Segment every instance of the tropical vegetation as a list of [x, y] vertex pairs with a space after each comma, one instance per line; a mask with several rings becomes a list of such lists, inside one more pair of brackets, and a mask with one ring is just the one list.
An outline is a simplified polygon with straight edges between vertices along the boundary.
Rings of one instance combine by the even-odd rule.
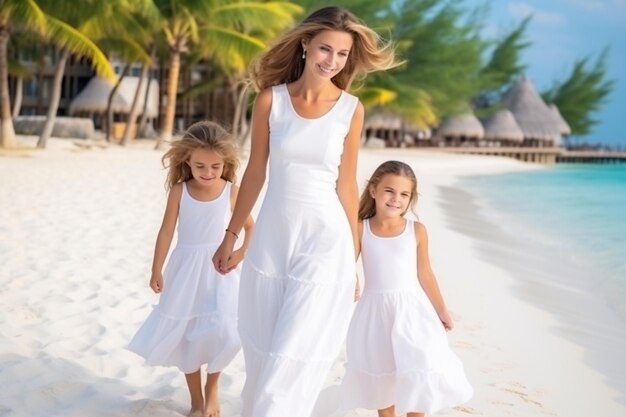
[[[280, 32], [307, 13], [325, 4], [315, 0], [274, 1], [258, 0], [82, 0], [79, 8], [72, 0], [0, 0], [0, 147], [15, 146], [12, 118], [19, 114], [21, 96], [9, 97], [9, 75], [15, 80], [14, 89], [21, 89], [21, 79], [30, 76], [21, 65], [16, 50], [22, 48], [25, 41], [54, 46], [58, 55], [46, 123], [38, 142], [38, 147], [45, 147], [57, 113], [65, 64], [71, 56], [87, 58], [96, 74], [116, 84], [110, 95], [105, 128], [109, 138], [112, 124], [111, 103], [116, 90], [131, 65], [141, 65], [141, 74], [121, 143], [126, 144], [135, 130], [143, 130], [148, 88], [141, 87], [150, 81], [151, 70], [162, 69], [163, 88], [160, 99], [162, 109], [159, 142], [172, 138], [179, 99], [184, 103], [206, 100], [209, 95], [222, 94], [229, 103], [230, 114], [226, 122], [237, 136], [245, 137], [252, 92], [245, 84], [248, 64]], [[465, 112], [469, 108], [484, 118], [499, 109], [503, 92], [527, 69], [520, 56], [529, 43], [525, 35], [530, 18], [525, 19], [499, 39], [484, 39], [485, 8], [467, 9], [461, 0], [338, 0], [326, 4], [339, 4], [348, 8], [387, 39], [393, 39], [399, 56], [404, 64], [390, 71], [372, 74], [354, 85], [353, 93], [358, 95], [371, 113], [392, 113], [413, 126], [428, 128], [436, 126], [444, 116]], [[543, 96], [548, 102], [555, 103], [575, 134], [587, 134], [595, 123], [594, 114], [610, 94], [614, 84], [606, 78], [605, 52], [592, 64], [588, 57], [576, 62], [569, 78], [555, 83]], [[110, 57], [122, 63], [125, 69], [116, 75], [111, 68]], [[202, 78], [187, 76], [195, 68], [203, 68]]]

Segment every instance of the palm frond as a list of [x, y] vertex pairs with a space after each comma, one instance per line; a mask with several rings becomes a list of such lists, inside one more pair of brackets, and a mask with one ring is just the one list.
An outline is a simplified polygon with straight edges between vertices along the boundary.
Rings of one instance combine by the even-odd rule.
[[287, 2], [253, 2], [246, 1], [242, 2], [232, 3], [215, 8], [213, 12], [215, 22], [219, 21], [221, 26], [233, 27], [245, 32], [256, 30], [262, 31], [266, 33], [275, 33], [293, 24], [294, 16], [301, 14], [303, 10], [302, 6]]
[[45, 12], [41, 9], [35, 0], [10, 0], [6, 1], [3, 1], [2, 7], [0, 7], [0, 16], [5, 20], [14, 25], [27, 28], [40, 33], [44, 33], [47, 25]]
[[101, 77], [112, 80], [116, 78], [109, 61], [102, 51], [98, 48], [96, 44], [70, 25], [55, 18], [48, 16], [47, 22], [48, 24], [48, 35], [59, 47], [66, 48], [75, 55], [86, 57], [90, 59], [95, 70]]
[[204, 45], [204, 52], [218, 63], [226, 71], [230, 70], [240, 72], [245, 70], [251, 59], [263, 50], [267, 46], [264, 42], [257, 38], [231, 29], [219, 27], [208, 27], [203, 32], [203, 38], [213, 40]]
[[365, 107], [369, 108], [377, 106], [381, 106], [391, 102], [397, 97], [397, 93], [394, 91], [389, 89], [377, 87], [363, 87], [355, 92]]
[[179, 94], [181, 98], [188, 98], [192, 97], [209, 92], [215, 89], [215, 87], [221, 84], [223, 80], [223, 77], [218, 76], [212, 78], [212, 79], [200, 82], [191, 86]]

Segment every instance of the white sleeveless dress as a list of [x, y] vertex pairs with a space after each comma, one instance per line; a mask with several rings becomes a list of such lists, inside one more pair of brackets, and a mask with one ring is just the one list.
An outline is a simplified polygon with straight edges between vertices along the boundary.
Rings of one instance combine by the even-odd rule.
[[207, 364], [207, 372], [212, 373], [220, 371], [230, 363], [240, 349], [240, 341], [237, 330], [237, 305], [240, 270], [236, 269], [224, 276], [217, 273], [212, 263], [212, 257], [220, 242], [231, 215], [231, 182], [226, 182], [223, 190], [217, 198], [211, 201], [197, 201], [190, 196], [184, 183], [179, 207], [177, 244], [171, 254], [164, 272], [164, 289], [157, 304], [131, 341], [128, 348], [146, 359], [149, 365], [174, 366], [186, 373], [196, 372], [203, 364]]
[[353, 308], [353, 292], [356, 278], [353, 240], [349, 223], [336, 191], [338, 171], [344, 144], [358, 100], [344, 91], [331, 110], [320, 118], [312, 119], [303, 118], [294, 111], [286, 84], [272, 87], [272, 100], [270, 116], [270, 154], [268, 187], [242, 271], [239, 311], [239, 326], [246, 366], [246, 380], [242, 395], [243, 399], [242, 417], [308, 417], [327, 374], [343, 343]]
[[341, 385], [342, 401], [345, 408], [383, 409], [395, 404], [396, 414], [401, 415], [408, 412], [424, 412], [428, 414], [468, 401], [474, 392], [466, 378], [462, 363], [449, 347], [446, 332], [432, 305], [419, 283], [417, 276], [417, 245], [413, 221], [407, 220], [404, 231], [396, 237], [378, 237], [371, 232], [369, 221], [365, 219], [363, 223], [362, 256], [364, 272], [364, 289], [361, 299], [358, 303], [348, 331], [346, 351], [347, 358], [346, 373]]

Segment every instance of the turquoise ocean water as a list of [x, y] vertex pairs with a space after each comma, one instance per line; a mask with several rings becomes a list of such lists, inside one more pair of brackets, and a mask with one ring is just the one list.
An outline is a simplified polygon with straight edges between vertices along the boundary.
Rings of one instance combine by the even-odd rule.
[[472, 177], [463, 181], [462, 185], [476, 197], [484, 215], [505, 228], [507, 232], [548, 253], [557, 253], [573, 268], [586, 272], [580, 275], [594, 284], [586, 288], [593, 288], [626, 323], [626, 164], [601, 165], [597, 164], [557, 164], [556, 166], [534, 171], [519, 172], [493, 176]]

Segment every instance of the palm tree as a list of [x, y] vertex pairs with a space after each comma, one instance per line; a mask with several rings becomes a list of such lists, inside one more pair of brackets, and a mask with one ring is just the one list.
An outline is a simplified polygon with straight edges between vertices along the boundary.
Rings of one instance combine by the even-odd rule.
[[15, 146], [15, 133], [12, 120], [8, 83], [8, 61], [7, 52], [10, 36], [13, 30], [20, 27], [28, 27], [38, 31], [44, 31], [46, 27], [46, 17], [45, 15], [35, 0], [30, 1], [18, 0], [0, 0], [0, 147], [9, 148]]
[[173, 132], [181, 55], [188, 53], [193, 45], [198, 45], [202, 39], [202, 49], [220, 64], [232, 68], [240, 68], [265, 46], [264, 42], [252, 35], [253, 32], [264, 32], [290, 24], [295, 12], [300, 11], [299, 7], [287, 2], [269, 2], [242, 0], [155, 0], [155, 4], [159, 10], [165, 23], [163, 31], [169, 54], [169, 69], [166, 96], [166, 108], [158, 147], [162, 140], [170, 140]]
[[[54, 76], [53, 90], [46, 122], [38, 143], [38, 147], [44, 147], [53, 127], [60, 97], [61, 83], [67, 59], [71, 53], [90, 59], [98, 75], [108, 79], [116, 79], [110, 64], [110, 62], [94, 42], [128, 33], [128, 28], [134, 24], [129, 16], [139, 8], [143, 8], [150, 4], [146, 1], [112, 0], [105, 2], [97, 0], [83, 0], [80, 7], [76, 7], [75, 1], [60, 2], [56, 0], [39, 0], [45, 7], [49, 14], [59, 18], [50, 20], [49, 26], [53, 29], [51, 38], [55, 44], [61, 48], [61, 53]], [[136, 51], [142, 50], [128, 37], [124, 39], [124, 44]], [[61, 19], [68, 22], [72, 25], [62, 23]]]

